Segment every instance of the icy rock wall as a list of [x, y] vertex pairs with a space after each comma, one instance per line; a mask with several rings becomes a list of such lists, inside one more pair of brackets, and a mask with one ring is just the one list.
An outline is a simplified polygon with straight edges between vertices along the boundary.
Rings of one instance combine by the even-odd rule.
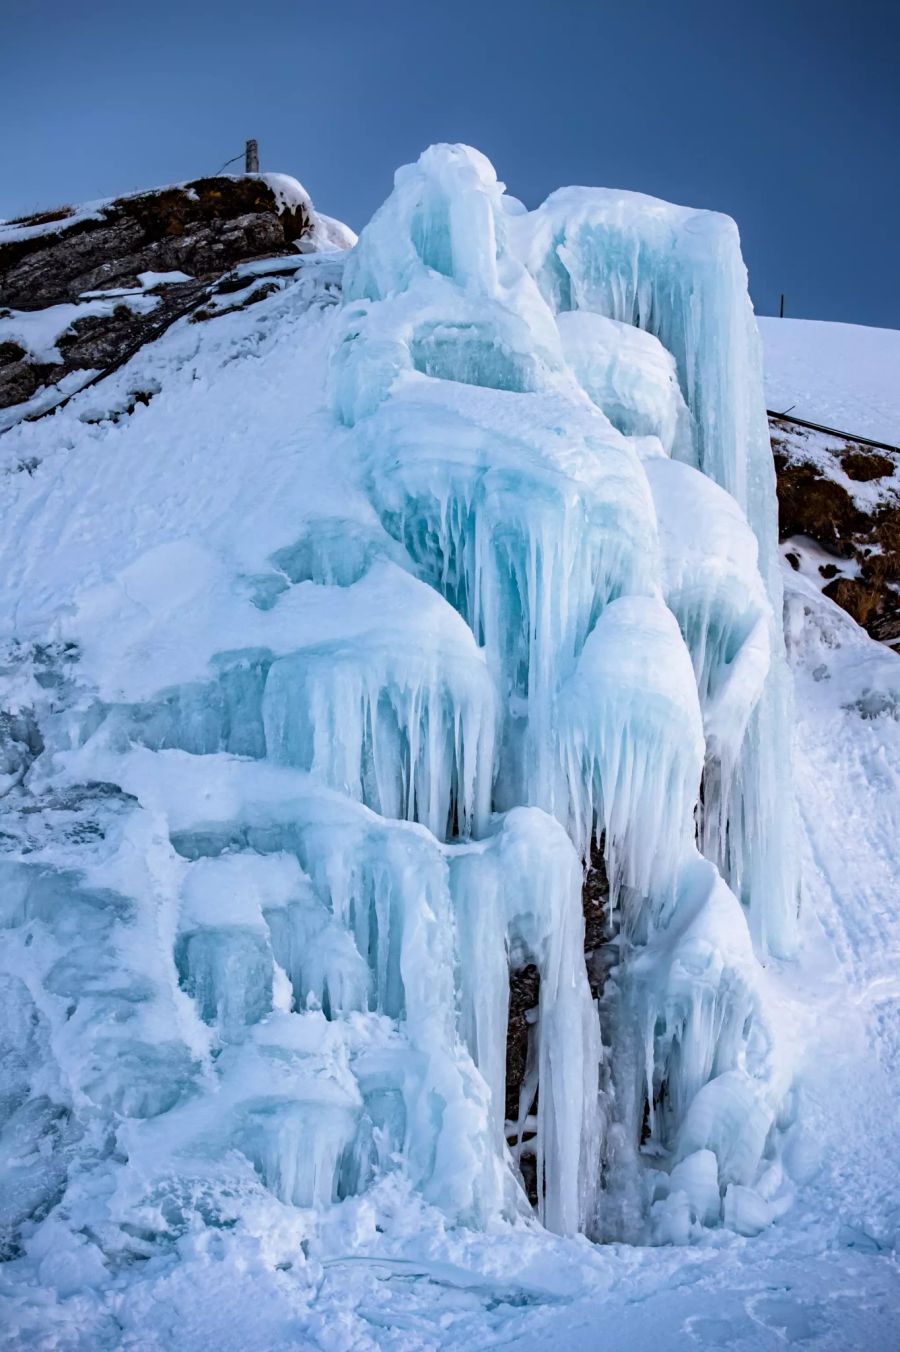
[[[27, 1025], [52, 1054], [38, 1077], [15, 1089], [0, 1127], [17, 1139], [27, 1104], [66, 1165], [23, 1180], [33, 1214], [64, 1199], [66, 1217], [99, 1235], [106, 1258], [145, 1257], [195, 1224], [229, 1224], [263, 1196], [286, 1208], [323, 1208], [397, 1174], [455, 1220], [474, 1226], [529, 1212], [522, 1161], [533, 1156], [538, 1218], [556, 1232], [683, 1241], [738, 1214], [766, 1215], [778, 1170], [775, 1119], [786, 1082], [768, 1022], [758, 955], [792, 945], [793, 893], [789, 764], [772, 759], [788, 714], [768, 542], [774, 518], [765, 450], [748, 431], [762, 407], [740, 257], [732, 229], [701, 215], [696, 240], [675, 208], [632, 198], [600, 229], [614, 194], [559, 196], [530, 216], [504, 192], [487, 160], [466, 146], [435, 146], [397, 174], [395, 188], [346, 261], [343, 304], [331, 321], [329, 411], [357, 460], [367, 519], [310, 514], [295, 542], [273, 541], [272, 570], [235, 583], [192, 554], [181, 560], [213, 599], [218, 648], [203, 677], [124, 697], [107, 689], [37, 709], [47, 751], [27, 774], [35, 793], [54, 754], [62, 782], [116, 787], [93, 816], [74, 798], [71, 841], [47, 862], [31, 842], [4, 864], [1, 920], [10, 937], [2, 995], [12, 1029]], [[515, 1120], [504, 1121], [510, 974], [531, 966], [540, 982]], [[584, 959], [583, 868], [601, 845], [611, 886], [601, 997], [592, 1000]], [[154, 590], [126, 570], [120, 585], [99, 585], [84, 602], [115, 632], [123, 594]], [[19, 962], [31, 973], [28, 990], [12, 980]]]

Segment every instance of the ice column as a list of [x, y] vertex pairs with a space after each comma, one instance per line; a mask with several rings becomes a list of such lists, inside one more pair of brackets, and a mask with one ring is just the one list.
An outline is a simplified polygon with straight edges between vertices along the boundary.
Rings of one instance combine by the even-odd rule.
[[795, 948], [798, 886], [790, 763], [790, 692], [781, 626], [782, 594], [779, 571], [775, 485], [762, 383], [761, 354], [735, 222], [717, 213], [693, 211], [635, 193], [600, 189], [569, 188], [553, 193], [536, 212], [512, 218], [510, 226], [515, 248], [556, 311], [585, 310], [649, 331], [674, 357], [693, 429], [691, 450], [683, 444], [672, 449], [726, 489], [746, 515], [759, 543], [759, 565], [772, 608], [769, 628], [770, 670], [752, 718], [738, 772], [742, 790], [734, 805], [730, 877], [751, 913], [755, 940], [761, 949], [787, 955]]

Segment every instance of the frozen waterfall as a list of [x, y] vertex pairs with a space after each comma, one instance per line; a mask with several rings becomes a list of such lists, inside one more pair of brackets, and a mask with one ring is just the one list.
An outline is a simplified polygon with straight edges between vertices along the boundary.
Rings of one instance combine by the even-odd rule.
[[[68, 1206], [104, 1192], [111, 1246], [132, 1253], [228, 1216], [259, 1188], [287, 1207], [325, 1208], [396, 1174], [454, 1220], [474, 1227], [532, 1214], [557, 1233], [686, 1243], [705, 1227], [766, 1223], [779, 1175], [779, 1112], [789, 1084], [767, 1009], [763, 960], [793, 951], [797, 904], [788, 733], [790, 718], [775, 551], [775, 500], [755, 327], [734, 223], [632, 194], [567, 188], [530, 213], [506, 195], [489, 162], [470, 147], [437, 145], [397, 172], [394, 189], [345, 261], [342, 302], [321, 319], [329, 346], [328, 405], [317, 424], [359, 495], [346, 509], [316, 481], [294, 540], [272, 539], [267, 572], [225, 578], [216, 559], [165, 545], [150, 566], [200, 577], [212, 617], [202, 671], [179, 668], [178, 638], [119, 622], [138, 590], [132, 572], [81, 594], [79, 613], [103, 617], [120, 676], [56, 702], [41, 732], [67, 783], [114, 786], [101, 838], [59, 870], [26, 853], [3, 858], [2, 924], [34, 948], [40, 998], [9, 984], [10, 1026], [29, 1025], [59, 1059], [76, 1122], [98, 1152], [105, 1131], [119, 1143], [99, 1172], [73, 1173]], [[518, 1073], [508, 1061], [511, 988], [531, 990]], [[602, 895], [585, 934], [586, 880]]]

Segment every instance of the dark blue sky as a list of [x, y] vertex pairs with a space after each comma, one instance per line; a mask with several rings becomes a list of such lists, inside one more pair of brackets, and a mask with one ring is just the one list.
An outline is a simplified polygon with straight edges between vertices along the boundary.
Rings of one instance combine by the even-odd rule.
[[294, 173], [324, 210], [359, 228], [389, 191], [393, 170], [434, 140], [467, 140], [487, 153], [511, 191], [532, 207], [556, 186], [580, 183], [632, 188], [692, 205], [724, 210], [739, 221], [757, 311], [772, 314], [784, 290], [788, 314], [900, 327], [900, 272], [896, 245], [900, 215], [900, 4], [893, 0], [390, 0], [2, 0], [0, 217], [214, 172], [254, 134], [260, 142], [262, 168]]

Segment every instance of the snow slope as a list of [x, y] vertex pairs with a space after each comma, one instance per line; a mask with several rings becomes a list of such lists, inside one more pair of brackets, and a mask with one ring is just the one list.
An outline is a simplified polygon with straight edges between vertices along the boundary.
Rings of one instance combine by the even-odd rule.
[[758, 321], [765, 349], [765, 387], [767, 406], [773, 413], [790, 411], [798, 417], [856, 435], [897, 445], [900, 437], [900, 330], [807, 320], [761, 317]]
[[[900, 1229], [896, 1076], [898, 1070], [900, 662], [795, 574], [786, 576], [789, 653], [796, 677], [795, 770], [802, 828], [803, 897], [800, 959], [767, 958], [758, 979], [795, 1081], [782, 1110], [783, 1147], [766, 1183], [775, 1222], [751, 1239], [754, 1192], [730, 1225], [693, 1233], [693, 1245], [633, 1246], [554, 1236], [531, 1220], [493, 1214], [482, 1229], [452, 1223], [444, 1199], [427, 1198], [397, 1171], [331, 1209], [284, 1205], [261, 1190], [244, 1192], [230, 1224], [190, 1223], [161, 1248], [143, 1247], [153, 1223], [134, 1179], [120, 1195], [101, 1161], [83, 1171], [73, 1196], [28, 1235], [27, 1253], [0, 1267], [0, 1297], [10, 1346], [70, 1349], [245, 1348], [424, 1349], [473, 1347], [672, 1348], [892, 1348], [899, 1308], [895, 1250]], [[261, 821], [282, 800], [302, 818], [305, 787], [294, 768], [129, 744], [135, 730], [82, 744], [97, 696], [130, 712], [164, 688], [207, 680], [210, 659], [239, 645], [286, 656], [333, 634], [360, 636], [382, 624], [399, 651], [412, 612], [468, 691], [482, 679], [479, 655], [454, 611], [421, 608], [424, 589], [372, 507], [372, 443], [336, 423], [326, 403], [329, 351], [348, 329], [334, 302], [335, 259], [310, 255], [289, 286], [246, 312], [176, 327], [122, 370], [50, 419], [17, 427], [0, 439], [7, 494], [0, 552], [1, 609], [15, 618], [2, 674], [7, 707], [37, 708], [57, 763], [32, 775], [44, 812], [10, 813], [5, 822], [24, 854], [74, 866], [86, 841], [97, 883], [164, 899], [184, 872], [186, 913], [199, 932], [223, 888], [220, 859], [175, 860], [164, 832], [228, 822], [240, 795]], [[397, 1049], [387, 1017], [351, 1014], [347, 1042], [328, 1041], [314, 1002], [301, 1021], [328, 1048], [317, 1073], [335, 1078], [335, 1113], [342, 1109], [347, 1056], [387, 1057]], [[123, 1137], [149, 1179], [187, 1142], [199, 1097], [155, 1136], [130, 1125]], [[122, 827], [109, 805], [72, 808], [63, 798], [70, 785], [113, 777], [142, 802], [141, 824]], [[176, 917], [162, 903], [157, 927], [117, 931], [117, 963], [149, 972]], [[733, 502], [724, 516], [722, 586], [741, 573], [755, 545]], [[5, 1147], [17, 1188], [43, 1187], [47, 1151], [24, 1135]], [[275, 909], [299, 884], [281, 851], [236, 899], [262, 886]], [[40, 985], [27, 934], [7, 930], [4, 973]], [[656, 613], [638, 605], [634, 613], [672, 669], [687, 656]], [[79, 1013], [74, 1037], [55, 1024], [53, 1056], [72, 1085], [82, 1076]], [[675, 463], [670, 484], [652, 454], [647, 462], [661, 524], [686, 480]], [[273, 987], [272, 1039], [285, 1029], [291, 973], [280, 967]], [[248, 1057], [217, 1092], [221, 1112], [260, 1070]], [[176, 994], [177, 1016], [202, 1059], [211, 1034]], [[604, 697], [603, 647], [593, 644], [576, 672]], [[667, 583], [709, 569], [702, 551], [686, 563], [672, 543]], [[385, 496], [418, 464], [396, 439]], [[157, 391], [125, 419], [104, 420], [136, 388]], [[674, 429], [678, 413], [664, 405], [667, 371], [657, 352], [654, 398]], [[701, 710], [676, 686], [688, 742]], [[489, 417], [464, 386], [452, 413]], [[621, 600], [602, 613], [607, 631], [632, 620]], [[633, 396], [626, 362], [614, 378], [617, 407]], [[239, 907], [229, 921], [259, 934], [260, 918]], [[47, 653], [78, 643], [77, 670]], [[709, 486], [697, 509], [726, 511]], [[721, 709], [712, 699], [701, 713], [708, 733]], [[447, 361], [440, 329], [427, 360]], [[321, 604], [309, 570], [331, 583]], [[110, 1221], [131, 1225], [131, 1251]], [[375, 360], [394, 352], [380, 330]], [[764, 614], [758, 578], [749, 599]]]

